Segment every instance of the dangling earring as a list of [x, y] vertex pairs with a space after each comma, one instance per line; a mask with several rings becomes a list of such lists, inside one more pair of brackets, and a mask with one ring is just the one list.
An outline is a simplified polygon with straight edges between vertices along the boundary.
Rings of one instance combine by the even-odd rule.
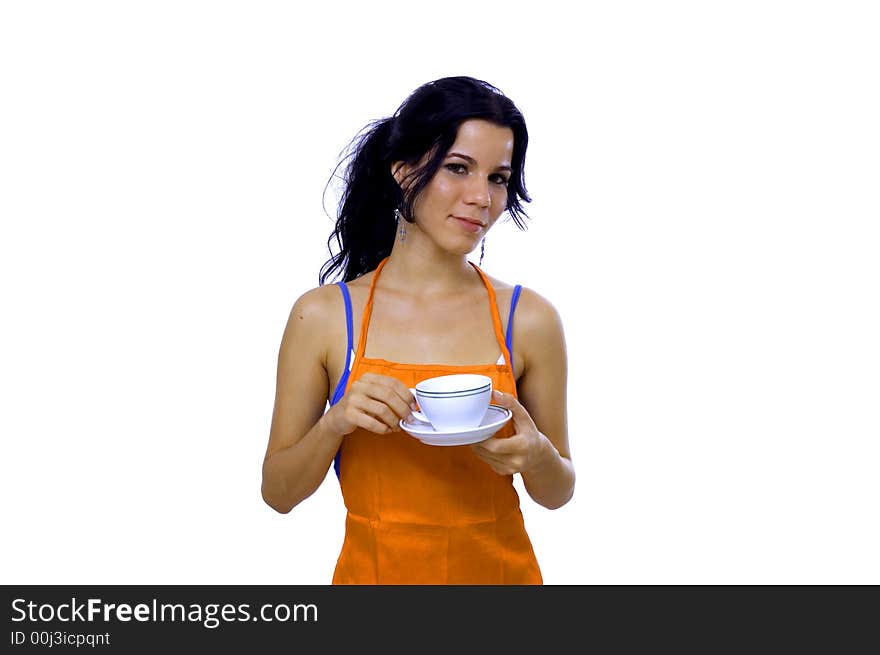
[[479, 261], [479, 265], [482, 266], [483, 259], [485, 251], [485, 236], [481, 241], [481, 253]]
[[406, 239], [406, 233], [405, 222], [403, 218], [402, 214], [399, 208], [395, 208], [394, 213], [396, 221], [398, 225], [398, 232], [400, 239], [401, 243], [404, 243]]

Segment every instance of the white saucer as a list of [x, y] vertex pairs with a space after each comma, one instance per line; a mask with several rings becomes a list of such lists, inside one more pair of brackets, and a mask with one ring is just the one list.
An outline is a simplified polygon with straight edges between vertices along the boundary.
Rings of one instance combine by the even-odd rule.
[[488, 439], [504, 425], [512, 416], [511, 410], [497, 405], [490, 405], [480, 426], [468, 429], [445, 432], [435, 430], [431, 424], [415, 420], [410, 421], [402, 420], [398, 423], [404, 431], [427, 445], [446, 446], [452, 446], [472, 444]]

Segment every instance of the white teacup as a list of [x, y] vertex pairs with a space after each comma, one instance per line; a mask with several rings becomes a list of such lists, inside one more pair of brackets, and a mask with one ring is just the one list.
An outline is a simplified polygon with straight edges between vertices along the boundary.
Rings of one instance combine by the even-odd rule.
[[488, 410], [493, 390], [491, 377], [474, 374], [455, 374], [426, 379], [418, 383], [415, 388], [410, 388], [417, 401], [421, 411], [412, 411], [413, 416], [421, 421], [429, 423], [437, 430], [443, 432], [475, 428], [480, 425]]

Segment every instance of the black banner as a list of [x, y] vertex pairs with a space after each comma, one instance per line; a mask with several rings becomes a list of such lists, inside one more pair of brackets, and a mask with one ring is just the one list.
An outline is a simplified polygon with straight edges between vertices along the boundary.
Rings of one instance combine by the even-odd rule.
[[186, 652], [216, 648], [226, 652], [262, 652], [271, 648], [295, 649], [314, 645], [334, 653], [337, 646], [355, 646], [411, 652], [413, 648], [455, 647], [457, 652], [468, 652], [477, 645], [521, 650], [529, 645], [549, 647], [556, 642], [585, 647], [602, 643], [616, 651], [658, 646], [711, 648], [735, 645], [756, 650], [789, 648], [796, 643], [833, 647], [878, 642], [867, 630], [876, 616], [880, 597], [876, 587], [619, 586], [467, 587], [198, 586], [0, 586], [6, 624], [4, 653], [86, 649], [119, 652]]

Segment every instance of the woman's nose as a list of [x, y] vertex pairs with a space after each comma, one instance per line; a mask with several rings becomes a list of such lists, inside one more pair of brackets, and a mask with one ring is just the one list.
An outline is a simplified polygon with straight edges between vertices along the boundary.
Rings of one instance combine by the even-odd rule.
[[474, 203], [483, 208], [488, 208], [491, 204], [491, 196], [487, 180], [481, 180], [476, 176], [474, 176], [474, 180], [470, 184], [468, 192], [468, 201]]

